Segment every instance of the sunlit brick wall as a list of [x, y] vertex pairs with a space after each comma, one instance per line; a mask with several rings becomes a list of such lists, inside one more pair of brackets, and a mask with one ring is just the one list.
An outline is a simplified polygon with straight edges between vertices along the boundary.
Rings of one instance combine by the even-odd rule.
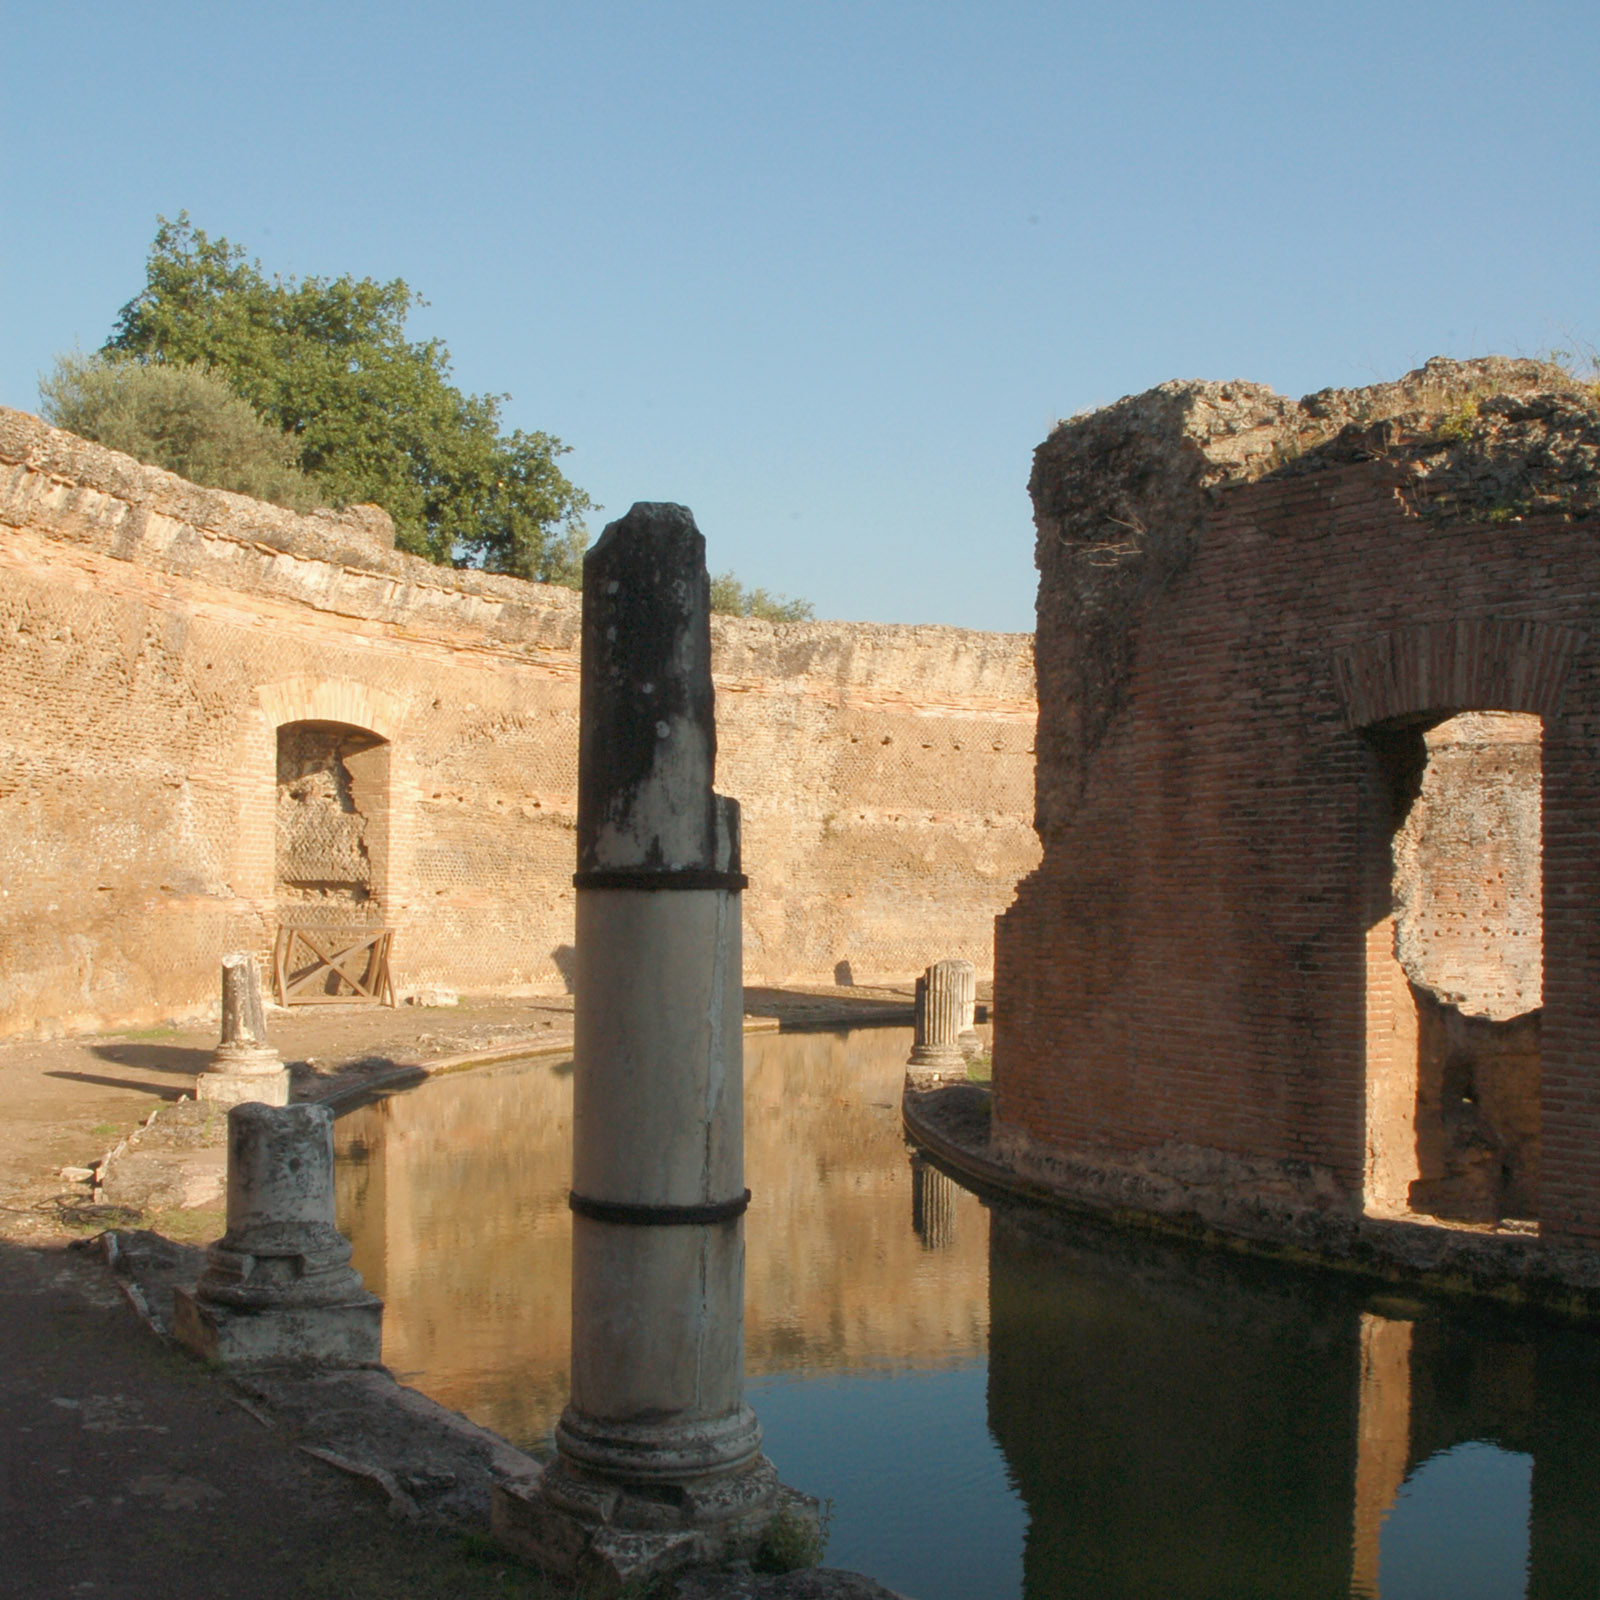
[[[435, 566], [388, 550], [361, 518], [303, 517], [186, 483], [13, 412], [0, 412], [0, 1034], [90, 1028], [152, 1020], [214, 1003], [218, 957], [233, 946], [269, 949], [280, 913], [276, 853], [277, 730], [286, 723], [323, 722], [364, 729], [388, 742], [388, 796], [364, 799], [383, 822], [366, 828], [373, 902], [394, 928], [397, 984], [511, 994], [560, 987], [570, 966], [580, 598], [569, 591]], [[1030, 819], [1034, 712], [1031, 638], [949, 628], [714, 619], [720, 787], [745, 806], [747, 976], [753, 983], [905, 980], [937, 957], [961, 955], [990, 971], [993, 919], [1039, 854]]]

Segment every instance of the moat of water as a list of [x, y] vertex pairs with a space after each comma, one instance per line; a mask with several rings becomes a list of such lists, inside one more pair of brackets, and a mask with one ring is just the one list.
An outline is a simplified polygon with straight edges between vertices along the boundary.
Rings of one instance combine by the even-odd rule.
[[[865, 1571], [916, 1600], [1224, 1600], [1375, 1596], [1388, 1600], [1551, 1600], [1600, 1594], [1600, 1334], [1374, 1291], [1349, 1280], [987, 1207], [908, 1155], [897, 1108], [910, 1030], [747, 1036], [747, 1372], [769, 1452], [786, 1481], [834, 1502], [829, 1563]], [[567, 1394], [571, 1063], [537, 1060], [438, 1080], [346, 1115], [338, 1124], [340, 1215], [367, 1283], [386, 1298], [384, 1359], [401, 1379], [524, 1445], [542, 1451]]]

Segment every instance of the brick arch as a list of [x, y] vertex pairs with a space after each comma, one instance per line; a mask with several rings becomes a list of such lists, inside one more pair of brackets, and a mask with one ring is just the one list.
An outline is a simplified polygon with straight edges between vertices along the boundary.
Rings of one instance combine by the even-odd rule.
[[307, 721], [332, 722], [366, 729], [392, 742], [398, 734], [404, 718], [404, 707], [397, 697], [385, 691], [351, 679], [301, 676], [257, 687], [256, 700], [274, 734], [283, 723]]
[[1478, 709], [1533, 713], [1549, 720], [1559, 711], [1571, 665], [1586, 637], [1575, 629], [1529, 621], [1478, 620], [1426, 625], [1380, 634], [1332, 654], [1332, 676], [1348, 728], [1354, 729], [1400, 717], [1434, 712]]

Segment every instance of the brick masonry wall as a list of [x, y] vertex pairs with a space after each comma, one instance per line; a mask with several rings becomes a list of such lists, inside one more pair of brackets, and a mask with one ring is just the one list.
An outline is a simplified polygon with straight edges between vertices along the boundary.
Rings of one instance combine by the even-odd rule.
[[[212, 1005], [219, 956], [234, 946], [266, 951], [277, 926], [278, 727], [299, 720], [351, 724], [388, 740], [387, 796], [365, 799], [372, 893], [396, 936], [398, 984], [513, 994], [561, 987], [572, 941], [579, 597], [569, 591], [435, 566], [388, 549], [367, 515], [303, 517], [189, 484], [11, 411], [0, 416], [0, 1033], [78, 1030], [155, 1020]], [[903, 980], [939, 956], [963, 956], [991, 971], [992, 920], [1039, 855], [1029, 816], [1035, 715], [1030, 638], [945, 628], [713, 619], [719, 726], [719, 787], [744, 805], [747, 976], [753, 983]]]
[[[1587, 633], [1600, 598], [1600, 556], [1592, 514], [1524, 506], [1489, 515], [1429, 500], [1431, 483], [1475, 481], [1452, 434], [1426, 434], [1439, 459], [1374, 442], [1370, 408], [1347, 406], [1321, 434], [1333, 444], [1302, 459], [1284, 446], [1324, 396], [1294, 406], [1252, 386], [1173, 385], [1062, 431], [1041, 447], [1033, 484], [1039, 532], [1040, 825], [1045, 857], [997, 926], [996, 1148], [1270, 1190], [1324, 1207], [1360, 1209], [1367, 1162], [1367, 1032], [1393, 1028], [1388, 997], [1367, 991], [1369, 929], [1392, 950], [1390, 820], [1380, 761], [1363, 725], [1472, 709], [1536, 714], [1544, 718], [1542, 1233], [1553, 1244], [1600, 1246], [1600, 700], [1600, 654]], [[1593, 403], [1558, 400], [1556, 421], [1594, 457]], [[1126, 471], [1117, 430], [1139, 427], [1139, 471]], [[1255, 466], [1212, 473], [1218, 439]], [[1147, 467], [1166, 439], [1174, 463], [1165, 479]], [[1073, 520], [1087, 504], [1101, 509], [1099, 534]], [[1071, 429], [1097, 439], [1090, 456]]]

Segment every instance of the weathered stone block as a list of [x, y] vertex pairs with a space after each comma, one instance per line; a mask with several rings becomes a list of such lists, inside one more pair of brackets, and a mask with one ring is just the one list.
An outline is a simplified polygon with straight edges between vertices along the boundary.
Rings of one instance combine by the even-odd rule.
[[200, 1299], [196, 1293], [180, 1287], [174, 1291], [174, 1335], [188, 1350], [215, 1364], [232, 1369], [314, 1366], [336, 1368], [376, 1367], [381, 1364], [382, 1301], [365, 1290], [348, 1302], [302, 1306], [282, 1305], [237, 1308]]

